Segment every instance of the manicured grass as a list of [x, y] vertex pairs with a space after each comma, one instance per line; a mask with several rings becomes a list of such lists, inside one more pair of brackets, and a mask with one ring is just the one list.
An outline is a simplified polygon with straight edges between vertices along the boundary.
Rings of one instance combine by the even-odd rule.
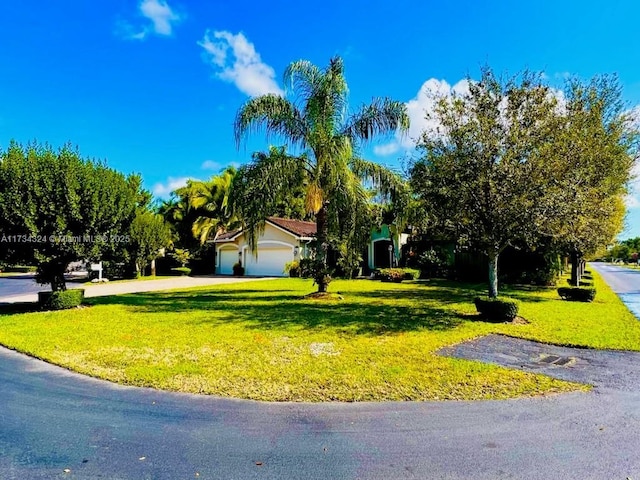
[[493, 332], [567, 345], [640, 350], [640, 324], [594, 272], [598, 293], [595, 302], [587, 304], [563, 302], [554, 289], [522, 289], [503, 292], [521, 301], [521, 315], [531, 322], [525, 325], [478, 322], [472, 300], [484, 287], [441, 281], [396, 284], [367, 281], [333, 281], [331, 291], [341, 291], [342, 301], [305, 300], [300, 297], [313, 290], [310, 280], [287, 279], [155, 293], [146, 293], [89, 299], [91, 307], [69, 311], [0, 315], [0, 343], [77, 371], [126, 384], [253, 399], [280, 401], [482, 399], [544, 394], [586, 388], [578, 385], [481, 363], [440, 357], [434, 354], [439, 348]]

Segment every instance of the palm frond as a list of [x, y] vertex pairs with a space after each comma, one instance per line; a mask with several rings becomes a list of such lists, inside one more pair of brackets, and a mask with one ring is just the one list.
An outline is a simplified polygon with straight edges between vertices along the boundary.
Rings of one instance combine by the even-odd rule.
[[342, 133], [352, 138], [366, 141], [379, 134], [390, 134], [396, 131], [404, 132], [408, 131], [410, 122], [406, 106], [404, 103], [385, 98], [374, 99], [371, 104], [362, 106], [361, 109], [350, 117], [345, 126]]
[[248, 243], [251, 250], [256, 253], [255, 249], [257, 236], [264, 231], [265, 221], [267, 217], [275, 208], [277, 201], [287, 193], [301, 187], [305, 180], [309, 178], [306, 160], [301, 157], [291, 156], [286, 153], [284, 147], [271, 147], [268, 153], [258, 152], [253, 155], [253, 161], [239, 169], [232, 186], [230, 202], [238, 218], [242, 219], [243, 226], [248, 233]]
[[359, 179], [377, 189], [384, 195], [390, 194], [395, 191], [407, 190], [407, 184], [398, 173], [382, 165], [359, 158], [352, 157], [350, 161], [350, 167], [354, 173]]
[[317, 66], [306, 60], [299, 60], [289, 64], [285, 71], [283, 76], [285, 87], [296, 93], [301, 99], [311, 95], [314, 90], [316, 90], [322, 76], [322, 72]]
[[274, 134], [284, 137], [293, 143], [304, 147], [306, 128], [302, 115], [291, 102], [275, 94], [269, 94], [250, 99], [239, 110], [234, 121], [234, 133], [237, 147], [249, 132], [256, 132], [264, 129], [267, 135]]

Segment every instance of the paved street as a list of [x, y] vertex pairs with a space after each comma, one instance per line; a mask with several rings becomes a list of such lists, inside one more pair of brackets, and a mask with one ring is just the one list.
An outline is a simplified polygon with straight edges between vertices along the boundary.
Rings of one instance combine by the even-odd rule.
[[589, 263], [589, 267], [598, 272], [639, 320], [640, 318], [640, 270], [633, 269], [596, 262]]

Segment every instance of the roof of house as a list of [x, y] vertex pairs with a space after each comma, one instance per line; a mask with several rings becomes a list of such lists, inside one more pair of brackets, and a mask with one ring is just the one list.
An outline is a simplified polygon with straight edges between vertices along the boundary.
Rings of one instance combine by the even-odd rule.
[[[274, 217], [268, 217], [266, 221], [280, 228], [297, 237], [309, 238], [315, 236], [317, 231], [316, 223], [312, 222]], [[235, 239], [238, 235], [242, 233], [242, 229], [239, 229], [218, 235], [215, 240], [216, 242], [221, 241], [227, 241]]]

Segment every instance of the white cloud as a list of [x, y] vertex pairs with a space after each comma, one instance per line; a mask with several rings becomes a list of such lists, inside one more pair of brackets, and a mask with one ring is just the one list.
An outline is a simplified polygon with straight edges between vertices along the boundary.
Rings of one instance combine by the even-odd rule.
[[173, 23], [178, 21], [182, 18], [174, 12], [164, 0], [143, 0], [139, 8], [142, 15], [150, 20], [153, 24], [153, 31], [160, 35], [171, 35]]
[[386, 144], [374, 146], [374, 154], [380, 156], [387, 156], [397, 152], [401, 148], [397, 141], [393, 141]]
[[227, 31], [207, 31], [202, 40], [197, 43], [205, 50], [205, 57], [214, 69], [216, 76], [220, 79], [229, 83], [233, 83], [240, 91], [251, 97], [259, 96], [270, 93], [274, 93], [278, 95], [285, 95], [275, 80], [275, 70], [263, 61], [253, 45], [242, 33], [234, 34]]
[[121, 35], [129, 39], [143, 40], [150, 34], [154, 34], [162, 36], [168, 36], [172, 35], [174, 25], [181, 21], [184, 17], [174, 11], [165, 0], [142, 0], [139, 5], [139, 13], [150, 22], [146, 25], [136, 27], [125, 21], [119, 22], [117, 28]]
[[408, 133], [404, 135], [397, 133], [396, 140], [401, 147], [409, 149], [414, 147], [424, 131], [432, 132], [436, 132], [438, 128], [438, 123], [434, 118], [427, 119], [427, 112], [433, 112], [438, 98], [442, 96], [451, 97], [454, 95], [465, 95], [468, 91], [468, 79], [461, 80], [452, 86], [445, 81], [432, 78], [423, 83], [423, 84], [415, 97], [406, 103], [408, 113], [410, 120], [410, 128]]
[[207, 160], [202, 163], [201, 168], [201, 169], [206, 170], [218, 170], [221, 168], [221, 164], [215, 161], [211, 160]]
[[161, 198], [168, 198], [173, 191], [186, 185], [187, 181], [191, 179], [188, 177], [169, 177], [165, 183], [159, 182], [152, 187], [152, 191], [155, 196]]
[[625, 202], [626, 206], [628, 209], [632, 209], [639, 208], [640, 206], [640, 199], [639, 201], [636, 195], [634, 195], [629, 194], [625, 196]]

